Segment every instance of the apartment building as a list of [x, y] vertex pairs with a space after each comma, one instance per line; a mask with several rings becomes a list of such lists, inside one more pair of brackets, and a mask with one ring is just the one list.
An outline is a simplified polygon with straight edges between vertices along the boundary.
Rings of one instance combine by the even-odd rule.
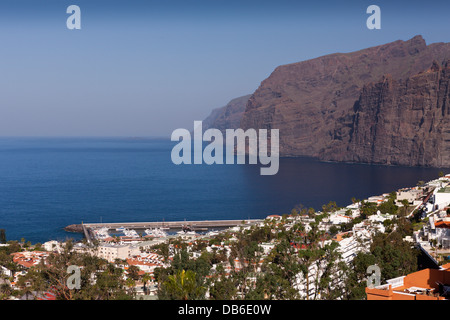
[[111, 244], [104, 244], [99, 246], [96, 255], [101, 258], [105, 259], [110, 262], [114, 262], [117, 258], [123, 260], [128, 258], [139, 253], [139, 249], [126, 244], [121, 244], [117, 245]]

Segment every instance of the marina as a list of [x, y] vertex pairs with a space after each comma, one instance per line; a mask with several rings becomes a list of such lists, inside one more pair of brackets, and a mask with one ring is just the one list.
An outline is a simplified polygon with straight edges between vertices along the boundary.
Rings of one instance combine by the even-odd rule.
[[113, 235], [123, 235], [128, 238], [137, 239], [144, 235], [148, 237], [158, 238], [162, 237], [166, 237], [170, 234], [193, 236], [198, 232], [205, 232], [215, 233], [219, 229], [223, 229], [241, 226], [247, 226], [259, 223], [263, 219], [247, 219], [243, 220], [214, 220], [192, 221], [177, 221], [155, 222], [101, 223], [83, 223], [80, 225], [71, 225], [66, 227], [65, 230], [73, 232], [78, 232], [83, 233], [85, 237], [88, 241], [96, 240], [104, 240]]

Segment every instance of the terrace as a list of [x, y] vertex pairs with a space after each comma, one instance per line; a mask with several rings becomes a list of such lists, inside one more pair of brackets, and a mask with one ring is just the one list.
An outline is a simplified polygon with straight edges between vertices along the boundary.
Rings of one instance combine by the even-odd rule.
[[366, 288], [367, 300], [445, 300], [450, 298], [450, 263], [441, 267], [441, 269], [426, 269], [415, 272], [408, 275], [388, 280], [386, 284], [372, 288]]

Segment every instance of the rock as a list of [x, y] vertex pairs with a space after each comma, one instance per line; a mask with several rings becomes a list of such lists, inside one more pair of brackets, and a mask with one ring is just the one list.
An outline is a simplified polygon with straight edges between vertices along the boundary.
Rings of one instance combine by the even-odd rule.
[[202, 126], [204, 131], [210, 128], [220, 129], [224, 135], [226, 129], [235, 129], [239, 128], [241, 119], [244, 113], [247, 102], [251, 95], [244, 95], [246, 96], [239, 97], [232, 100], [225, 106], [213, 110], [209, 116], [203, 121]]
[[[388, 136], [408, 134], [409, 148], [424, 148], [421, 154], [434, 149], [428, 147], [434, 144], [425, 140], [435, 136], [427, 134], [424, 126], [436, 126], [439, 119], [436, 110], [430, 110], [433, 99], [443, 99], [441, 93], [430, 91], [445, 89], [432, 86], [438, 85], [433, 77], [437, 77], [436, 65], [441, 66], [443, 61], [450, 56], [450, 43], [436, 43], [427, 46], [424, 39], [419, 35], [407, 41], [398, 41], [350, 53], [336, 53], [314, 59], [278, 67], [261, 84], [248, 100], [240, 125], [245, 130], [249, 128], [260, 129], [280, 129], [280, 156], [310, 156], [326, 160], [386, 163], [398, 163], [425, 164], [429, 161], [419, 159], [420, 155], [412, 151], [408, 154], [398, 155], [406, 151], [406, 146], [400, 148], [404, 140], [400, 139], [393, 139], [392, 143], [373, 152], [362, 146], [366, 143], [385, 143]], [[401, 96], [403, 92], [408, 94], [410, 101], [414, 103], [408, 113], [408, 118], [401, 118], [402, 114], [386, 108], [398, 102], [402, 103], [401, 112], [407, 112], [407, 104]], [[382, 104], [377, 105], [380, 95], [388, 92], [392, 95], [392, 101], [384, 100]], [[444, 163], [447, 156], [442, 153], [440, 160], [432, 160], [433, 164]], [[414, 136], [422, 118], [424, 122], [421, 131]], [[404, 87], [412, 84], [416, 85], [415, 93]], [[362, 125], [367, 125], [372, 131], [362, 131]], [[402, 122], [420, 121], [409, 125]], [[436, 61], [435, 69], [429, 67]], [[372, 112], [378, 108], [380, 114]], [[424, 146], [420, 141], [427, 141]], [[380, 153], [385, 153], [384, 160]], [[424, 95], [421, 99], [420, 92]]]
[[340, 144], [323, 151], [319, 158], [329, 160], [416, 166], [426, 166], [441, 167], [450, 165], [450, 65], [445, 61], [442, 66], [434, 61], [429, 70], [404, 80], [396, 80], [390, 75], [385, 76], [380, 82], [366, 85], [362, 90], [354, 109], [353, 120], [350, 128], [348, 145]]
[[81, 224], [74, 224], [67, 226], [63, 229], [68, 232], [79, 233], [83, 233], [83, 229]]

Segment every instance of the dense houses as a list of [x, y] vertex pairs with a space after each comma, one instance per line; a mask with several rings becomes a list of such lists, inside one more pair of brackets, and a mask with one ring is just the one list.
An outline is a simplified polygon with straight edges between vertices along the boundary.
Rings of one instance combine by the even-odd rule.
[[447, 176], [430, 182], [429, 184], [435, 187], [424, 206], [422, 218], [423, 224], [421, 228], [413, 233], [414, 241], [418, 244], [431, 255], [434, 255], [434, 259], [438, 260], [442, 256], [450, 256], [450, 176]]
[[[220, 262], [226, 272], [238, 271], [249, 265], [249, 261], [241, 261], [236, 257], [232, 264], [229, 259], [231, 252], [231, 246], [238, 238], [239, 233], [254, 227], [270, 226], [273, 234], [290, 229], [297, 223], [301, 222], [304, 227], [304, 232], [309, 232], [313, 223], [321, 212], [310, 214], [270, 215], [263, 220], [234, 227], [226, 230], [210, 232], [206, 234], [182, 233], [152, 237], [133, 234], [129, 233], [125, 236], [110, 236], [106, 230], [93, 230], [99, 240], [95, 248], [79, 242], [74, 245], [73, 250], [94, 255], [122, 267], [126, 273], [132, 265], [139, 269], [139, 275], [150, 275], [150, 290], [143, 292], [143, 282], [137, 282], [135, 290], [138, 295], [144, 295], [151, 298], [157, 298], [157, 285], [154, 275], [155, 269], [169, 267], [176, 248], [170, 242], [168, 257], [161, 256], [153, 248], [175, 238], [188, 243], [188, 251], [194, 259], [200, 257], [201, 253], [193, 244], [203, 241], [206, 252], [221, 252], [226, 256], [226, 260]], [[450, 176], [445, 176], [417, 187], [400, 189], [396, 193], [395, 204], [400, 207], [406, 204], [413, 209], [410, 215], [421, 212], [419, 228], [414, 231], [414, 237], [404, 239], [420, 247], [438, 263], [438, 256], [450, 256]], [[364, 201], [374, 203], [379, 210], [362, 220], [361, 216], [362, 201], [356, 201], [345, 207], [332, 210], [319, 222], [318, 227], [324, 236], [319, 240], [321, 246], [337, 243], [338, 261], [349, 265], [359, 252], [367, 252], [375, 234], [384, 233], [389, 222], [395, 219], [394, 215], [383, 211], [382, 206], [393, 194], [384, 194], [370, 197]], [[426, 269], [397, 279], [393, 279], [375, 288], [366, 288], [368, 299], [440, 299], [445, 299], [450, 281], [450, 265], [446, 264], [439, 269]], [[26, 251], [13, 253], [13, 261], [22, 267], [20, 272], [13, 273], [3, 265], [0, 270], [4, 276], [12, 278], [11, 285], [13, 289], [18, 277], [26, 274], [27, 270], [45, 260], [50, 252], [61, 253], [64, 247], [62, 243], [55, 241], [50, 241], [43, 244], [43, 251]], [[320, 259], [310, 265], [306, 277], [301, 272], [297, 275], [294, 287], [302, 298], [320, 299], [321, 295], [316, 285], [326, 266], [326, 262]], [[261, 250], [259, 258], [251, 264], [257, 274], [278, 242], [274, 240], [258, 243]], [[332, 287], [337, 288], [343, 287], [344, 275], [338, 270], [332, 277]], [[212, 243], [208, 241], [225, 231], [228, 235], [227, 240]], [[295, 250], [307, 250], [307, 245], [292, 244]], [[351, 226], [345, 230], [339, 231], [342, 226]], [[218, 264], [212, 267], [213, 271], [217, 269]], [[256, 281], [253, 275], [249, 282]]]
[[450, 260], [450, 176], [448, 175], [424, 184], [421, 188], [407, 189], [398, 192], [397, 200], [406, 199], [420, 214], [420, 228], [413, 233], [413, 239], [404, 239], [415, 243], [434, 264], [434, 268], [428, 268], [400, 277], [388, 280], [384, 284], [374, 287], [366, 287], [367, 300], [450, 300], [450, 263], [443, 264], [440, 262]]
[[26, 268], [30, 268], [39, 264], [40, 262], [45, 260], [48, 256], [48, 252], [36, 251], [27, 251], [23, 252], [18, 252], [13, 254], [13, 262]]

